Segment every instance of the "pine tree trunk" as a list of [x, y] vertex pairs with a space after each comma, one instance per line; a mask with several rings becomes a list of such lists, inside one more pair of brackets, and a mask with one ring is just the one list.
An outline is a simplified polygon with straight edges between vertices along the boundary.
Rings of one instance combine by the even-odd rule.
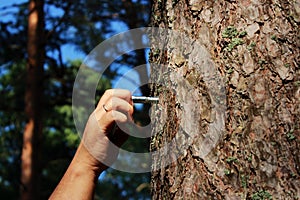
[[[161, 84], [156, 85], [153, 90], [160, 98], [160, 104], [152, 111], [152, 120], [154, 124], [151, 151], [157, 151], [173, 140], [172, 147], [153, 155], [152, 190], [152, 199], [296, 199], [300, 198], [300, 158], [299, 154], [300, 110], [300, 2], [295, 0], [231, 1], [207, 1], [195, 0], [185, 1], [163, 0], [154, 2], [152, 13], [152, 26], [176, 30], [184, 34], [188, 39], [181, 37], [176, 38], [154, 39], [150, 58], [152, 65], [151, 78], [153, 82], [161, 79]], [[215, 95], [211, 86], [215, 80], [224, 82], [225, 101], [214, 105], [219, 94]], [[212, 70], [215, 65], [216, 73], [221, 79], [206, 78], [202, 70], [206, 67]], [[185, 42], [190, 39], [199, 42], [206, 52], [202, 57], [191, 52], [197, 51], [193, 42]], [[213, 125], [214, 130], [208, 128], [218, 120], [222, 120], [224, 116], [224, 127]], [[226, 110], [222, 113], [222, 105]], [[191, 141], [184, 146], [186, 141]], [[215, 105], [221, 105], [217, 109]], [[161, 50], [163, 44], [165, 49]]]
[[23, 139], [21, 175], [21, 199], [26, 200], [40, 199], [39, 193], [40, 177], [41, 170], [40, 167], [41, 153], [42, 121], [42, 112], [43, 106], [42, 102], [43, 96], [43, 80], [44, 48], [44, 21], [43, 0], [31, 0], [29, 4], [28, 33], [28, 46], [27, 44], [28, 59], [26, 71], [27, 75], [25, 98], [25, 112], [27, 117], [27, 121], [24, 132]]

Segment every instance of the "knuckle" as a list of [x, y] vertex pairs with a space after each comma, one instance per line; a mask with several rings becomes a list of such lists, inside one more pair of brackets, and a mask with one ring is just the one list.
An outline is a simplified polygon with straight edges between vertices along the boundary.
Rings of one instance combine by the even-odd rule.
[[112, 92], [113, 94], [112, 89], [107, 89], [104, 94], [105, 95], [109, 97], [112, 96]]
[[111, 118], [113, 121], [116, 121], [117, 117], [117, 113], [113, 110], [110, 112]]
[[118, 109], [118, 98], [116, 97], [111, 97], [110, 102], [113, 110], [114, 109]]
[[131, 97], [131, 92], [129, 90], [125, 90], [125, 92], [126, 96]]

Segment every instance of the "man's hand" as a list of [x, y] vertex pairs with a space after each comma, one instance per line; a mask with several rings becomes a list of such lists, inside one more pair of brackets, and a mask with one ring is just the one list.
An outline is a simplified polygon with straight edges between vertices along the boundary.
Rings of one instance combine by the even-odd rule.
[[[131, 94], [128, 90], [115, 89], [111, 89], [106, 91], [100, 100], [95, 110], [90, 116], [85, 129], [82, 140], [83, 148], [85, 148], [94, 159], [90, 158], [89, 161], [93, 168], [97, 168], [97, 166], [103, 167], [103, 165], [109, 166], [116, 160], [118, 153], [119, 148], [128, 138], [126, 126], [132, 124], [133, 124], [132, 116], [133, 112], [133, 104], [131, 98]], [[84, 160], [88, 158], [83, 157], [79, 158]]]
[[73, 159], [64, 176], [49, 199], [92, 199], [96, 182], [101, 172], [103, 171], [115, 161], [117, 157], [119, 148], [128, 138], [126, 127], [133, 124], [132, 116], [133, 112], [133, 105], [130, 92], [126, 90], [116, 89], [110, 89], [105, 92], [94, 111], [90, 116], [86, 125], [82, 139], [80, 144]]

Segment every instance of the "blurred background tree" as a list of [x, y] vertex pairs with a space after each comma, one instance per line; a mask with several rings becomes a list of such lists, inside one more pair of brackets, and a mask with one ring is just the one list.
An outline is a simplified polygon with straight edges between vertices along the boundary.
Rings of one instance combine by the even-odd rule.
[[[150, 12], [150, 1], [146, 0], [128, 1], [104, 1], [80, 0], [71, 1], [51, 0], [43, 2], [44, 19], [43, 41], [41, 41], [45, 48], [43, 66], [43, 71], [40, 78], [43, 82], [41, 99], [43, 103], [40, 111], [43, 113], [42, 134], [41, 138], [42, 144], [40, 148], [41, 158], [38, 162], [38, 182], [40, 194], [35, 198], [40, 199], [47, 199], [62, 176], [72, 158], [80, 139], [74, 125], [72, 113], [72, 91], [76, 74], [82, 62], [82, 57], [87, 54], [102, 41], [121, 31], [139, 27], [147, 26]], [[28, 118], [25, 114], [26, 67], [29, 55], [27, 49], [28, 18], [29, 12], [27, 1], [13, 1], [9, 4], [0, 6], [0, 88], [1, 94], [0, 109], [0, 196], [4, 199], [20, 199], [19, 187], [21, 189], [21, 156], [23, 141], [23, 134]], [[150, 174], [148, 173], [138, 175], [123, 173], [110, 169], [101, 177], [96, 192], [96, 199], [150, 199], [149, 184]], [[112, 64], [109, 69], [105, 71], [105, 77], [100, 80], [97, 89], [97, 100], [106, 89], [112, 87], [115, 81], [124, 71], [146, 63], [146, 50], [139, 50], [123, 56]], [[147, 151], [149, 143], [147, 139], [130, 138], [126, 146], [126, 150], [138, 152]], [[147, 107], [143, 107], [135, 113], [137, 122], [142, 125], [148, 124]], [[140, 80], [134, 80], [138, 83], [149, 76], [146, 66], [136, 72]], [[148, 96], [149, 92], [148, 86], [141, 86], [139, 93]], [[74, 48], [76, 52], [71, 53], [65, 50]], [[86, 79], [82, 84], [89, 84], [90, 80]]]

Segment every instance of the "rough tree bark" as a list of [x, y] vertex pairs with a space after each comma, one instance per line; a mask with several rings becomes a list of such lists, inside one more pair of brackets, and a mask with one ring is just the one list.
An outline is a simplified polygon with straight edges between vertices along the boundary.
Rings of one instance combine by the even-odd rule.
[[[192, 0], [185, 1], [163, 0], [154, 2], [152, 13], [152, 26], [176, 30], [183, 33], [192, 40], [196, 40], [206, 49], [225, 84], [226, 103], [225, 122], [224, 131], [220, 131], [218, 143], [207, 155], [201, 156], [200, 147], [207, 136], [208, 126], [220, 117], [217, 111], [212, 112], [212, 97], [208, 93], [208, 82], [203, 80], [203, 75], [197, 71], [203, 63], [198, 63], [199, 59], [192, 56], [190, 42], [187, 46], [184, 39], [170, 38], [165, 40], [165, 48], [162, 52], [160, 45], [154, 41], [151, 54], [151, 63], [166, 65], [153, 65], [151, 76], [152, 80], [164, 79], [164, 83], [153, 88], [155, 94], [160, 96], [160, 103], [152, 113], [152, 120], [155, 125], [150, 150], [155, 151], [162, 148], [175, 137], [175, 147], [169, 152], [153, 154], [152, 191], [153, 199], [300, 199], [300, 159], [299, 155], [300, 107], [300, 2], [295, 0], [276, 0], [214, 1]], [[184, 137], [192, 136], [193, 142], [187, 146], [177, 160], [173, 149], [180, 148]], [[192, 123], [192, 128], [189, 134], [182, 125]], [[178, 80], [187, 80], [193, 90], [187, 87]], [[194, 96], [194, 100], [188, 99], [189, 92]], [[174, 161], [168, 165], [164, 164], [169, 160]]]
[[22, 157], [21, 176], [21, 199], [27, 200], [32, 199], [40, 199], [39, 193], [40, 177], [41, 170], [40, 167], [40, 160], [42, 129], [42, 112], [43, 106], [42, 102], [43, 96], [43, 76], [44, 52], [44, 12], [43, 7], [44, 3], [43, 0], [31, 0], [29, 3], [28, 32], [28, 42], [27, 46], [28, 58], [26, 70], [27, 76], [25, 98], [25, 112], [27, 117], [27, 121], [24, 132], [23, 139]]

